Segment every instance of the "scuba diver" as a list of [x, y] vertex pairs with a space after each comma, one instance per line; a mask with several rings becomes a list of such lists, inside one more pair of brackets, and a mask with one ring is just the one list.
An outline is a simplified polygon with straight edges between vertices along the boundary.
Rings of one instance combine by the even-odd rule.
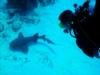
[[[90, 4], [91, 0], [87, 0], [83, 5], [78, 7], [77, 4], [74, 4], [75, 10], [74, 14], [71, 10], [66, 10], [61, 13], [59, 17], [60, 23], [61, 21], [60, 25], [63, 29], [64, 27], [64, 32], [66, 33], [70, 33], [71, 35], [72, 36], [76, 38], [76, 42], [78, 46], [87, 56], [91, 57], [95, 57], [100, 58], [99, 52], [100, 50], [100, 39], [99, 34], [100, 36], [99, 29], [100, 31], [99, 23], [98, 19], [99, 13], [98, 13], [100, 8], [98, 7], [100, 7], [99, 2], [100, 4], [100, 0], [96, 0], [95, 8], [93, 8], [94, 13], [91, 14], [90, 10], [89, 12], [90, 6]], [[73, 30], [74, 36], [72, 33]]]

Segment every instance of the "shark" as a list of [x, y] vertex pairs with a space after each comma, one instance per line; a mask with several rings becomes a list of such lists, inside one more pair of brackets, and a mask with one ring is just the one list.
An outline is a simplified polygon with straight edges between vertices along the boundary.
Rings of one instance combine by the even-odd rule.
[[[47, 38], [46, 37], [45, 35], [39, 36], [39, 33], [36, 33], [32, 36], [25, 37], [21, 32], [18, 34], [18, 37], [11, 41], [9, 45], [10, 50], [24, 53], [25, 54], [29, 53], [28, 52], [28, 48], [29, 46], [34, 44], [38, 44], [38, 40], [41, 39], [44, 41], [47, 41], [47, 43], [54, 44], [56, 44], [54, 42]], [[43, 45], [46, 46], [49, 48], [47, 45]], [[41, 44], [43, 44], [42, 42]]]

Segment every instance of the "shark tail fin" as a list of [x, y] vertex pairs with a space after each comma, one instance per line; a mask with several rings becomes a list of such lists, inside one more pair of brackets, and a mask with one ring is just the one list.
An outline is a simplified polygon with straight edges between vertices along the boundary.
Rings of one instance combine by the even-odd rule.
[[43, 35], [39, 37], [41, 39], [45, 41], [46, 41], [51, 44], [56, 44], [54, 42], [47, 38], [45, 37], [47, 36]]

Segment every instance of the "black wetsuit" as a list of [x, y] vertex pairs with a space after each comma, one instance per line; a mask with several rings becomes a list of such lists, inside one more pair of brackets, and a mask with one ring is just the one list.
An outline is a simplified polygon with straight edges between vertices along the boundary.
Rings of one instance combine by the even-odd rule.
[[94, 57], [95, 55], [95, 54], [99, 48], [100, 46], [100, 29], [99, 24], [100, 26], [99, 19], [99, 13], [98, 13], [100, 8], [100, 4], [99, 6], [100, 0], [97, 0], [96, 5], [95, 12], [94, 10], [94, 15], [87, 18], [85, 22], [80, 23], [81, 26], [78, 26], [79, 30], [77, 30], [78, 33], [76, 43], [77, 41], [77, 45], [82, 49], [84, 53], [91, 57]]

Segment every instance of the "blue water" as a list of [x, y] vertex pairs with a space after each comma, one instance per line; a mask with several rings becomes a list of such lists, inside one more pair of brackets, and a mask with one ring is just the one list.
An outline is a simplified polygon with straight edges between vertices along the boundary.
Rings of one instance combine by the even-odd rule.
[[[32, 13], [25, 17], [26, 18], [24, 21], [19, 19], [20, 18], [17, 14], [13, 19], [14, 23], [13, 25], [17, 26], [20, 28], [18, 31], [13, 31], [12, 26], [12, 25], [8, 25], [7, 22], [9, 21], [8, 16], [6, 12], [6, 10], [4, 10], [4, 6], [6, 2], [6, 0], [0, 0], [1, 1], [0, 6], [0, 27], [2, 25], [6, 28], [1, 32], [0, 33], [0, 75], [100, 75], [100, 59], [93, 57], [95, 58], [91, 58], [85, 55], [82, 51], [76, 44], [76, 39], [72, 37], [68, 34], [65, 34], [61, 28], [59, 26], [59, 22], [58, 18], [61, 12], [67, 9], [74, 11], [73, 4], [76, 3], [80, 5], [84, 3], [85, 0], [56, 0], [54, 4], [49, 5], [45, 7], [39, 6], [35, 9], [36, 15], [35, 15]], [[45, 42], [47, 41], [39, 40], [37, 41], [43, 44], [41, 44], [37, 43], [30, 46], [29, 47], [29, 52], [26, 54], [24, 54], [20, 52], [14, 52], [9, 49], [9, 45], [11, 41], [17, 37], [18, 37], [19, 32], [22, 32], [25, 38], [26, 37], [31, 36], [35, 34], [35, 33], [39, 33], [40, 37], [42, 35], [44, 35], [55, 43], [56, 44], [52, 44]], [[34, 20], [34, 22], [28, 21], [26, 20], [29, 19]]]

